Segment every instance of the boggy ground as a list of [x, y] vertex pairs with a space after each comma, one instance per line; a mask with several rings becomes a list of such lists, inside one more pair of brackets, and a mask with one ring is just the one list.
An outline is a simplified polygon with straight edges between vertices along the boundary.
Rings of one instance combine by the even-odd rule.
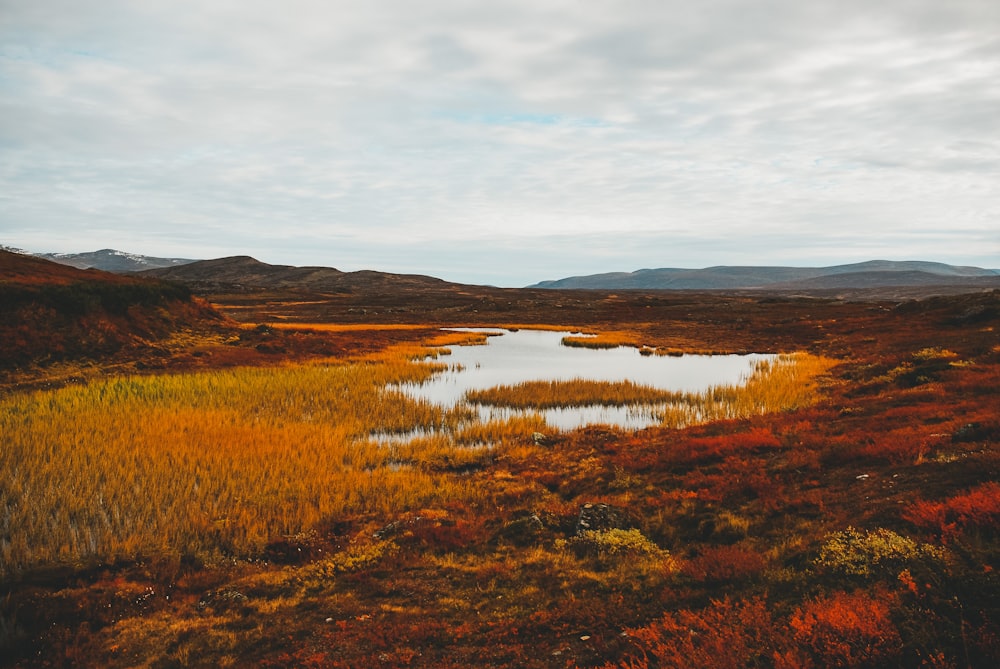
[[425, 340], [436, 325], [553, 324], [608, 333], [634, 344], [693, 351], [807, 351], [841, 360], [824, 381], [814, 405], [797, 410], [676, 430], [617, 431], [596, 427], [565, 434], [525, 436], [470, 468], [431, 464], [432, 471], [477, 494], [390, 513], [333, 514], [296, 536], [277, 533], [257, 555], [211, 556], [152, 552], [105, 564], [55, 563], [6, 578], [0, 603], [0, 656], [8, 666], [594, 667], [741, 666], [788, 667], [993, 667], [1000, 661], [1000, 583], [997, 576], [1000, 518], [998, 387], [1000, 383], [1000, 293], [942, 297], [900, 304], [718, 294], [501, 291], [420, 305], [419, 297], [301, 299], [212, 296], [225, 314], [249, 323], [295, 322], [413, 324], [420, 328], [307, 329], [222, 325], [166, 350], [152, 369], [148, 357], [121, 355], [113, 370], [143, 373], [364, 354], [396, 342]]

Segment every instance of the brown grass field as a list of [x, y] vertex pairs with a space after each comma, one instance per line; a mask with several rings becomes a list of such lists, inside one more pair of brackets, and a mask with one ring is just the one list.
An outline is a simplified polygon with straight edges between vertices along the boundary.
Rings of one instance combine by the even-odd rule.
[[[405, 299], [406, 308], [374, 304], [364, 322], [337, 297], [285, 299], [282, 324], [262, 317], [278, 308], [272, 295], [255, 311], [251, 295], [231, 309], [224, 296], [205, 296], [226, 316], [200, 320], [189, 311], [171, 310], [173, 328], [137, 334], [112, 350], [72, 349], [56, 359], [35, 358], [29, 343], [0, 378], [0, 665], [16, 667], [886, 667], [992, 667], [1000, 664], [1000, 486], [997, 482], [1000, 433], [1000, 293], [961, 295], [898, 303], [716, 294], [497, 291], [491, 302]], [[596, 426], [561, 434], [533, 416], [482, 425], [464, 409], [447, 410], [408, 398], [392, 384], [425, 378], [448, 361], [427, 347], [474, 345], [477, 335], [438, 332], [441, 325], [564, 327], [655, 352], [765, 352], [787, 354], [740, 386], [669, 399], [679, 408], [662, 426], [634, 432]], [[523, 406], [650, 401], [647, 389], [625, 384], [544, 383], [494, 389], [477, 400]], [[119, 335], [146, 316], [103, 317]], [[372, 435], [415, 430], [426, 436], [388, 441]]]

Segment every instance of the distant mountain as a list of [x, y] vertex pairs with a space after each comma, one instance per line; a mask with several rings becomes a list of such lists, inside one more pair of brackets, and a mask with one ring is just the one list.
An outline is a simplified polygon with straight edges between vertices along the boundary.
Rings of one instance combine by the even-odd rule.
[[262, 262], [248, 256], [236, 256], [217, 259], [200, 261], [173, 267], [143, 271], [139, 274], [188, 284], [198, 290], [208, 292], [258, 290], [296, 290], [333, 293], [350, 293], [362, 291], [390, 291], [406, 289], [440, 289], [457, 285], [430, 276], [388, 273], [368, 270], [344, 272], [331, 267], [274, 265]]
[[161, 258], [129, 253], [112, 249], [104, 249], [92, 252], [59, 254], [53, 253], [38, 253], [33, 255], [62, 264], [84, 269], [92, 268], [116, 273], [140, 271], [150, 269], [178, 266], [194, 262], [196, 260], [179, 258]]
[[571, 277], [534, 284], [529, 288], [572, 289], [649, 289], [698, 290], [771, 288], [786, 290], [790, 289], [867, 288], [910, 285], [948, 285], [959, 283], [992, 285], [995, 279], [1000, 288], [1000, 271], [975, 267], [955, 266], [935, 262], [874, 260], [866, 262], [825, 267], [745, 266], [720, 266], [698, 269], [662, 268]]
[[827, 275], [793, 282], [768, 284], [767, 288], [776, 289], [825, 289], [918, 286], [963, 286], [1000, 287], [1000, 273], [978, 275], [951, 275], [911, 270], [902, 271], [879, 271], [849, 272]]
[[4, 252], [20, 256], [37, 257], [37, 255], [29, 251], [19, 248], [0, 244], [0, 252]]

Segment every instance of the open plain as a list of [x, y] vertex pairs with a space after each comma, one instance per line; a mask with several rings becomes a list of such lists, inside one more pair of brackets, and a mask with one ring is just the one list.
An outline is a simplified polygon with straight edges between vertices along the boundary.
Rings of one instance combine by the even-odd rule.
[[[3, 253], [2, 394], [0, 401], [0, 663], [6, 666], [515, 667], [993, 667], [1000, 661], [1000, 410], [1000, 291], [920, 295], [506, 289], [370, 276], [370, 281], [323, 290], [248, 285], [237, 278], [181, 284], [79, 271]], [[532, 418], [490, 424], [406, 398], [393, 384], [426, 378], [448, 362], [442, 347], [477, 344], [469, 333], [441, 333], [444, 326], [568, 329], [597, 334], [600, 342], [663, 353], [795, 353], [800, 364], [689, 402], [740, 407], [721, 418], [629, 431], [599, 425], [560, 433]], [[385, 446], [370, 434], [438, 425], [439, 434]]]

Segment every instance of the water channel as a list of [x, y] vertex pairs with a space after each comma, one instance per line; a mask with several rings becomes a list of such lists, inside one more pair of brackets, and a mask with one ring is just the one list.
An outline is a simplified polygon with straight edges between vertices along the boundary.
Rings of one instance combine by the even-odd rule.
[[[751, 373], [757, 361], [776, 357], [764, 354], [724, 355], [642, 356], [635, 347], [596, 349], [563, 346], [562, 337], [575, 333], [560, 331], [532, 330], [455, 329], [492, 333], [485, 345], [450, 346], [451, 355], [437, 359], [453, 367], [420, 384], [409, 384], [402, 387], [411, 395], [449, 408], [460, 402], [468, 390], [535, 381], [583, 379], [608, 382], [626, 381], [672, 391], [701, 392], [713, 386], [741, 384]], [[568, 430], [590, 424], [607, 424], [629, 429], [639, 429], [659, 423], [656, 406], [587, 406], [538, 410], [550, 426], [562, 430]], [[504, 418], [521, 412], [513, 409], [476, 405], [482, 419]]]

